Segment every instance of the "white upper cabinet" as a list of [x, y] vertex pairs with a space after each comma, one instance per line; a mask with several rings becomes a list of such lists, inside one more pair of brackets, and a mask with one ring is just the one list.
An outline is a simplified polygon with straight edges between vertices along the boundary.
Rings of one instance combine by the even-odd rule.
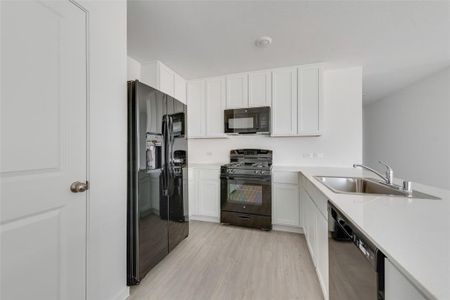
[[181, 76], [176, 73], [174, 73], [174, 93], [173, 97], [183, 103], [186, 104], [186, 82]]
[[206, 79], [206, 135], [210, 137], [215, 137], [224, 136], [224, 120], [225, 98], [225, 79], [221, 77]]
[[298, 68], [298, 126], [297, 133], [300, 135], [316, 135], [319, 133], [321, 100], [321, 72], [320, 67], [314, 66], [308, 66]]
[[186, 103], [186, 83], [184, 79], [168, 67], [159, 61], [155, 61], [150, 63], [142, 65], [142, 72], [141, 81], [171, 96], [184, 103]]
[[196, 80], [188, 82], [187, 87], [188, 121], [188, 138], [219, 138], [226, 137], [224, 133], [224, 120], [225, 98], [225, 77], [215, 77], [206, 79]]
[[243, 73], [239, 74], [235, 74], [226, 76], [226, 109], [237, 108], [244, 108], [248, 107], [248, 77], [247, 73]]
[[248, 74], [248, 106], [253, 107], [270, 106], [272, 98], [271, 89], [272, 85], [271, 78], [271, 72], [266, 70], [262, 71], [252, 72]]
[[188, 137], [206, 137], [206, 109], [205, 86], [205, 80], [196, 80], [188, 82], [187, 86], [188, 116]]
[[[224, 133], [224, 122], [223, 115], [225, 109], [271, 106], [271, 136], [320, 136], [322, 101], [322, 68], [320, 64], [316, 65], [296, 66], [229, 75], [225, 76], [202, 79], [191, 81], [195, 87], [188, 87], [187, 100], [191, 112], [188, 125], [191, 138], [218, 138], [227, 137]], [[200, 82], [204, 83], [201, 91], [197, 91]], [[202, 93], [201, 97], [198, 93]]]
[[163, 92], [169, 95], [174, 96], [174, 80], [175, 82], [174, 75], [175, 73], [169, 68], [163, 64], [162, 63], [158, 63], [158, 70], [159, 76], [158, 81], [159, 79], [159, 85], [158, 89]]
[[272, 136], [315, 136], [320, 135], [321, 115], [322, 103], [321, 101], [322, 73], [320, 65], [310, 65], [305, 66], [277, 69], [272, 71]]
[[272, 70], [272, 136], [286, 136], [295, 135], [297, 132], [297, 67], [290, 67], [288, 68], [283, 68]]

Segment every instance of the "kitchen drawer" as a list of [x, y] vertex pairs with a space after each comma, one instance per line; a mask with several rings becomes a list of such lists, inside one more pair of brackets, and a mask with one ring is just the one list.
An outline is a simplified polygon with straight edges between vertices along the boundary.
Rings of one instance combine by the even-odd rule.
[[275, 183], [279, 183], [292, 184], [298, 185], [298, 172], [286, 171], [277, 171], [273, 172], [273, 177], [272, 181]]
[[327, 211], [328, 200], [319, 190], [308, 178], [304, 177], [303, 178], [303, 187], [309, 195], [319, 210], [322, 215], [327, 219], [328, 214]]
[[272, 229], [272, 223], [271, 216], [254, 215], [248, 214], [244, 214], [236, 212], [221, 211], [221, 223], [227, 224], [231, 224], [239, 226], [243, 226], [247, 227], [263, 229], [264, 230], [268, 230]]

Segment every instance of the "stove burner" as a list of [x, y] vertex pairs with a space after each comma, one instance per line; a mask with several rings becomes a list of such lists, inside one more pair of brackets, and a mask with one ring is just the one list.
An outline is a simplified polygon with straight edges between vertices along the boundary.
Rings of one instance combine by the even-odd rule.
[[266, 176], [271, 174], [272, 156], [272, 152], [269, 150], [247, 149], [241, 149], [237, 150], [231, 150], [230, 155], [230, 163], [225, 165], [221, 167], [221, 173], [225, 175], [226, 174], [260, 176]]

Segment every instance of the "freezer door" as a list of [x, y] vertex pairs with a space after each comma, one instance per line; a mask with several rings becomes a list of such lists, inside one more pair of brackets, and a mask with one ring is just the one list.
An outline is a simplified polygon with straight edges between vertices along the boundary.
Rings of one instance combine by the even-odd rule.
[[[184, 133], [186, 126], [186, 106], [172, 97], [168, 102], [168, 108], [169, 112], [167, 120], [168, 129], [167, 142], [167, 164], [169, 207], [168, 213], [169, 215], [169, 252], [173, 249], [184, 239], [188, 236], [189, 232], [188, 207], [188, 192], [187, 163], [188, 145], [186, 137]], [[169, 106], [173, 102], [173, 107]], [[172, 107], [172, 112], [169, 111]]]

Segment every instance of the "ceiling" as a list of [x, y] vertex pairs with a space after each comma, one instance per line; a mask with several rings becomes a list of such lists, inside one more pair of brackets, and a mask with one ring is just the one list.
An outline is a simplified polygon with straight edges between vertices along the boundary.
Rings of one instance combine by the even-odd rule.
[[[128, 55], [143, 63], [158, 59], [187, 79], [196, 78], [299, 64], [326, 62], [329, 68], [363, 65], [363, 98], [365, 103], [379, 99], [419, 79], [450, 65], [450, 2], [409, 1], [296, 1], [150, 1], [138, 1], [128, 0]], [[265, 35], [272, 37], [273, 42], [270, 47], [262, 49], [254, 47], [255, 38]]]

